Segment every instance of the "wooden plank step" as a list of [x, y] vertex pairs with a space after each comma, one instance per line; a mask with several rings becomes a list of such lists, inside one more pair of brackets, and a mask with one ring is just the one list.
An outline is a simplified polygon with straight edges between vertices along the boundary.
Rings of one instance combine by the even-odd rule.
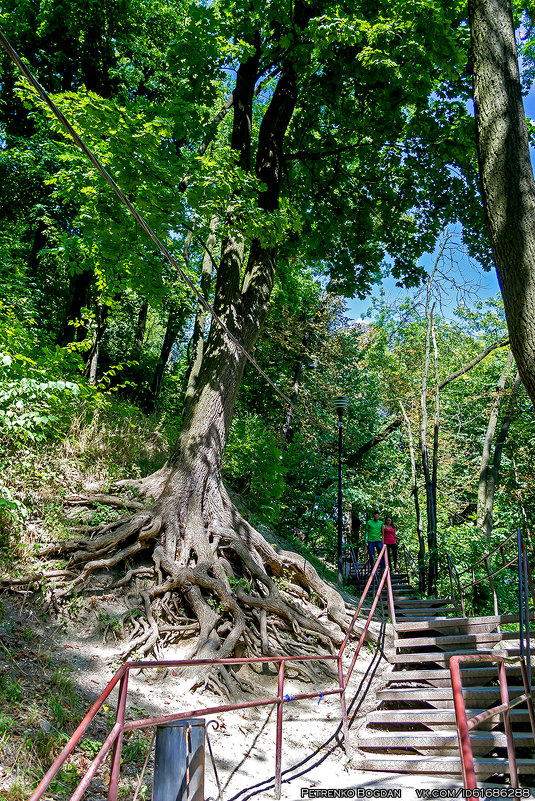
[[[461, 765], [460, 758], [440, 756], [432, 757], [423, 757], [419, 755], [394, 755], [388, 756], [366, 754], [361, 759], [355, 760], [354, 767], [365, 770], [414, 773], [447, 774], [461, 774]], [[475, 757], [474, 762], [474, 767], [477, 776], [490, 776], [496, 774], [509, 774], [509, 763], [507, 759], [487, 758]], [[517, 759], [517, 769], [520, 774], [535, 774], [535, 760], [527, 759]]]
[[[431, 703], [438, 700], [453, 700], [453, 693], [451, 687], [432, 687], [427, 686], [419, 688], [415, 687], [401, 688], [388, 688], [377, 690], [377, 696], [380, 700], [397, 701], [427, 701]], [[462, 689], [465, 700], [469, 702], [479, 701], [484, 701], [490, 703], [501, 695], [499, 686], [482, 687], [472, 686], [468, 686]], [[509, 686], [509, 696], [512, 698], [524, 693], [524, 688], [517, 686]]]
[[[485, 624], [518, 623], [519, 619], [518, 613], [509, 615], [502, 615], [484, 616], [468, 618], [468, 617], [447, 618], [442, 620], [438, 619], [430, 621], [401, 621], [397, 623], [395, 627], [398, 632], [403, 631], [423, 630], [431, 628], [442, 627], [449, 627], [455, 625], [464, 626], [468, 627], [474, 624]], [[535, 621], [535, 613], [530, 613], [530, 619]]]
[[[416, 732], [403, 732], [402, 736], [399, 732], [379, 732], [372, 730], [367, 730], [358, 745], [359, 748], [387, 749], [412, 748], [427, 748], [458, 747], [458, 736], [456, 730], [431, 732], [422, 731]], [[475, 731], [470, 733], [470, 740], [474, 746], [503, 747], [507, 747], [507, 740], [504, 732], [492, 731]], [[513, 733], [516, 745], [524, 747], [533, 745], [534, 741], [532, 732]]]
[[400, 610], [396, 610], [396, 618], [402, 621], [415, 621], [435, 619], [435, 617], [444, 616], [451, 611], [453, 617], [457, 612], [456, 608], [442, 607], [436, 607], [438, 608], [433, 608], [413, 610], [406, 609]]
[[508, 640], [518, 640], [520, 635], [516, 632], [490, 632], [486, 633], [427, 636], [404, 638], [398, 638], [395, 642], [397, 648], [410, 648], [430, 645], [434, 645], [441, 648], [448, 645], [475, 645], [478, 643], [496, 643]]
[[[396, 710], [382, 709], [368, 713], [367, 718], [368, 724], [374, 723], [383, 725], [400, 724], [409, 725], [420, 724], [432, 727], [437, 724], [450, 724], [453, 728], [456, 724], [455, 710], [451, 709], [400, 709]], [[529, 722], [529, 711], [517, 708], [511, 709], [512, 723]], [[470, 717], [484, 710], [480, 708], [467, 709], [467, 716]], [[502, 716], [498, 713], [490, 719], [498, 723]]]
[[406, 607], [406, 608], [431, 607], [443, 606], [448, 604], [452, 604], [452, 598], [434, 599], [399, 599], [396, 595], [394, 598], [395, 606]]
[[[429, 681], [436, 680], [450, 679], [450, 671], [448, 667], [443, 669], [397, 670], [388, 675], [387, 680], [391, 682]], [[497, 669], [495, 665], [487, 667], [482, 667], [464, 666], [461, 662], [461, 670], [463, 680], [471, 678], [497, 678]], [[521, 676], [521, 668], [518, 666], [506, 666], [508, 676]]]
[[[438, 664], [449, 664], [449, 659], [453, 656], [460, 653], [459, 651], [453, 651], [447, 652], [443, 651], [441, 652], [422, 652], [414, 653], [388, 654], [387, 659], [390, 663], [395, 664], [418, 663], [434, 662]], [[488, 653], [492, 653], [490, 649], [480, 650], [464, 650], [461, 652], [467, 654]], [[517, 656], [521, 653], [519, 648], [509, 648], [500, 650], [507, 650], [508, 656]]]

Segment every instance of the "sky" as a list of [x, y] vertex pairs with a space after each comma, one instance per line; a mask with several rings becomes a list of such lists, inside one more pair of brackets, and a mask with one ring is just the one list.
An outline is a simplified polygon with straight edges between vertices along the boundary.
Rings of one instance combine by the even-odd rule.
[[[496, 296], [500, 290], [495, 270], [486, 273], [481, 267], [464, 256], [458, 246], [460, 242], [459, 231], [453, 230], [453, 237], [457, 244], [449, 250], [458, 250], [457, 255], [452, 254], [444, 266], [444, 270], [447, 274], [442, 281], [443, 288], [441, 296], [442, 305], [441, 316], [447, 319], [454, 319], [455, 308], [462, 303], [468, 306], [479, 300], [483, 301]], [[404, 298], [422, 296], [422, 289], [412, 290], [396, 287], [394, 278], [386, 277], [381, 284], [376, 286], [370, 296], [363, 300], [351, 299], [347, 304], [349, 318], [356, 321], [364, 320], [369, 321], [374, 318], [373, 301], [381, 297], [388, 305], [398, 305]], [[524, 100], [526, 117], [535, 118], [535, 88], [532, 88]], [[421, 264], [428, 270], [433, 268], [437, 253], [424, 255]], [[532, 147], [532, 162], [535, 171], [535, 153]]]

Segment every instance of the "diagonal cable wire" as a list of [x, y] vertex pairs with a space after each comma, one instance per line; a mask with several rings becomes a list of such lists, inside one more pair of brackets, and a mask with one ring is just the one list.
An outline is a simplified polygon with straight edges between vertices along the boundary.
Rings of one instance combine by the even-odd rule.
[[50, 109], [78, 146], [111, 188], [119, 199], [149, 236], [160, 252], [177, 271], [183, 280], [196, 296], [198, 301], [220, 326], [232, 342], [285, 403], [295, 406], [290, 397], [285, 394], [269, 377], [254, 358], [239, 341], [204, 297], [177, 262], [173, 255], [161, 241], [133, 204], [126, 196], [113, 178], [88, 147], [47, 93], [41, 86], [13, 48], [0, 28], [0, 43], [5, 51], [40, 97]]

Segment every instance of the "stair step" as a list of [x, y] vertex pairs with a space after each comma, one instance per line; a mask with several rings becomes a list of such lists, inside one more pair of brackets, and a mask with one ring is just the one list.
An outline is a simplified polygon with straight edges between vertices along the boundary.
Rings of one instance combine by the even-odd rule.
[[[387, 660], [393, 664], [420, 663], [432, 662], [439, 663], [448, 664], [451, 657], [459, 654], [459, 651], [453, 651], [443, 652], [425, 652], [413, 653], [395, 654], [387, 655]], [[521, 653], [519, 648], [510, 648], [506, 649], [500, 649], [501, 651], [506, 650], [509, 656], [517, 656]], [[462, 650], [463, 655], [464, 654], [493, 653], [488, 649], [486, 650]]]
[[[382, 700], [395, 701], [415, 701], [419, 700], [431, 703], [438, 700], [453, 700], [453, 693], [451, 687], [432, 687], [427, 686], [419, 688], [410, 687], [408, 688], [386, 688], [377, 691], [377, 697]], [[500, 690], [499, 686], [489, 687], [481, 687], [470, 686], [463, 688], [464, 701], [484, 701], [489, 703], [500, 696]], [[524, 693], [524, 688], [516, 686], [509, 686], [509, 694], [510, 698], [520, 695]]]
[[413, 608], [424, 607], [440, 607], [448, 604], [452, 604], [452, 598], [432, 599], [407, 599], [409, 600], [399, 599], [396, 594], [394, 598], [396, 606], [400, 605], [400, 606]]
[[[401, 670], [394, 671], [388, 675], [388, 682], [430, 681], [437, 680], [450, 679], [451, 674], [449, 668], [441, 669]], [[497, 678], [497, 670], [495, 665], [488, 667], [464, 667], [461, 662], [461, 671], [463, 680], [470, 678]], [[521, 668], [518, 666], [506, 666], [508, 676], [509, 675], [521, 676]]]
[[435, 645], [440, 648], [443, 646], [457, 644], [461, 646], [468, 645], [474, 645], [478, 643], [496, 643], [508, 640], [518, 640], [520, 635], [516, 632], [490, 632], [488, 633], [463, 634], [414, 637], [397, 639], [396, 644], [396, 648], [410, 648], [431, 645]]
[[[358, 748], [379, 748], [383, 749], [388, 748], [394, 749], [405, 748], [438, 748], [447, 746], [458, 747], [458, 735], [456, 730], [437, 732], [403, 732], [402, 737], [397, 732], [376, 732], [369, 729], [362, 741], [358, 743]], [[471, 743], [475, 746], [502, 747], [507, 747], [507, 739], [505, 733], [494, 731], [477, 731], [470, 734]], [[517, 746], [530, 746], [534, 744], [533, 734], [530, 732], [514, 733], [514, 739]]]
[[396, 616], [402, 618], [402, 623], [406, 620], [415, 621], [434, 619], [436, 617], [443, 616], [447, 613], [451, 612], [453, 616], [459, 612], [458, 607], [429, 607], [431, 608], [411, 609], [400, 609]]
[[[458, 626], [463, 626], [470, 627], [470, 625], [512, 623], [518, 623], [519, 619], [518, 613], [509, 615], [499, 615], [475, 617], [471, 618], [463, 617], [427, 620], [415, 621], [398, 621], [395, 627], [398, 632], [404, 631], [423, 630], [432, 628]], [[535, 613], [530, 613], [530, 619], [535, 621]]]
[[[369, 754], [356, 761], [355, 768], [366, 770], [415, 773], [461, 774], [461, 765], [460, 758], [439, 756], [433, 757], [424, 757], [416, 755], [396, 755], [386, 756]], [[476, 775], [486, 777], [496, 774], [507, 774], [509, 770], [509, 763], [507, 759], [501, 759], [474, 757], [474, 766]], [[527, 759], [517, 759], [517, 769], [520, 774], [535, 774], [535, 760]]]
[[[385, 725], [394, 724], [402, 724], [409, 725], [420, 724], [432, 727], [437, 724], [447, 724], [456, 725], [455, 711], [451, 709], [401, 709], [393, 710], [381, 709], [369, 713], [367, 717], [368, 724], [372, 723]], [[512, 723], [529, 722], [529, 711], [517, 707], [511, 710]], [[480, 707], [466, 710], [468, 718], [483, 711]], [[498, 713], [492, 717], [496, 723], [500, 722], [502, 714]]]

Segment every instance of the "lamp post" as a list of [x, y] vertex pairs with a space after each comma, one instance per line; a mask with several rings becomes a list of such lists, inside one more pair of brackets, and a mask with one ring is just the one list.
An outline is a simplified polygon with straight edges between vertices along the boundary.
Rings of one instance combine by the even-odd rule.
[[337, 532], [338, 530], [337, 545], [338, 580], [341, 585], [343, 581], [343, 512], [342, 489], [342, 422], [343, 414], [348, 405], [348, 398], [344, 396], [337, 396], [334, 401], [334, 406], [338, 415], [338, 490], [337, 513]]

